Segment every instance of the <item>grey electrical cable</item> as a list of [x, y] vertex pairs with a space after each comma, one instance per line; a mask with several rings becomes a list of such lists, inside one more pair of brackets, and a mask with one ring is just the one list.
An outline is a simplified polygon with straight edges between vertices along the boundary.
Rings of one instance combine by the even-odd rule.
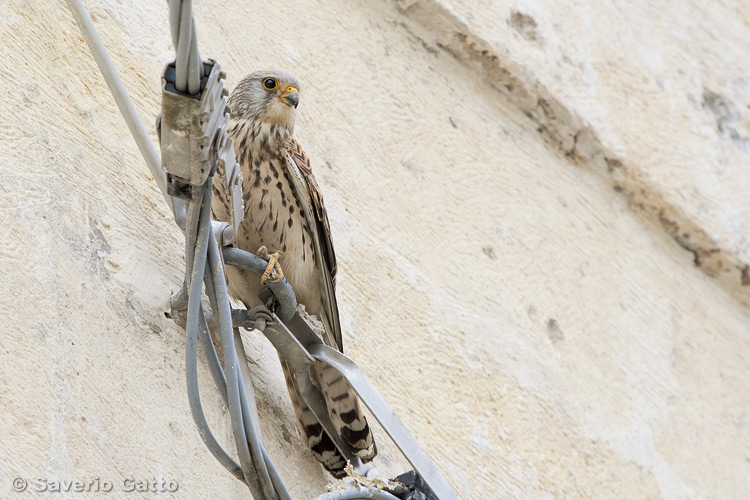
[[[242, 383], [240, 389], [243, 424], [246, 426], [246, 434], [249, 441], [255, 441], [268, 471], [272, 485], [282, 500], [292, 500], [278, 472], [261, 443], [257, 423], [258, 418], [253, 394], [249, 398], [245, 395], [252, 392], [252, 385], [246, 387], [243, 378], [239, 378]], [[207, 324], [206, 331], [203, 339], [205, 352], [209, 360], [209, 366], [218, 389], [224, 401], [228, 405], [226, 383], [224, 375], [218, 361], [218, 357], [209, 336]], [[238, 330], [234, 329], [234, 335], [238, 359], [246, 359], [246, 355], [242, 346]], [[213, 309], [218, 309], [212, 281], [207, 279], [206, 290]], [[252, 433], [247, 431], [248, 423], [255, 429]], [[242, 363], [239, 363], [241, 375], [245, 371]], [[249, 377], [247, 383], [251, 384]], [[229, 354], [225, 350], [225, 356]]]
[[190, 276], [191, 276], [195, 249], [195, 240], [190, 236], [197, 234], [197, 229], [201, 206], [200, 203], [190, 203], [187, 207], [186, 211], [185, 236], [185, 252], [186, 272], [181, 289], [171, 298], [171, 306], [173, 310], [181, 311], [186, 309], [189, 296], [188, 292]]
[[376, 488], [361, 488], [353, 487], [346, 490], [326, 493], [313, 499], [314, 500], [399, 500], [399, 498], [383, 490], [380, 490]]
[[[238, 358], [244, 361], [239, 364], [240, 370], [239, 376], [241, 404], [245, 429], [254, 463], [262, 464], [262, 471], [266, 472], [260, 479], [269, 482], [268, 486], [270, 490], [275, 492], [281, 500], [291, 500], [288, 492], [282, 481], [278, 485], [273, 476], [279, 477], [273, 463], [269, 458], [262, 443], [258, 423], [259, 418], [254, 398], [254, 392], [247, 368], [246, 357], [240, 336], [238, 328], [233, 328], [235, 343], [240, 345], [237, 350]], [[247, 386], [245, 380], [245, 372], [247, 372]], [[256, 466], [256, 473], [260, 474]]]
[[188, 92], [194, 95], [201, 91], [201, 79], [204, 75], [203, 65], [198, 51], [197, 42], [197, 34], [195, 26], [191, 15], [191, 40], [190, 57], [188, 69]]
[[166, 176], [161, 167], [160, 157], [144, 127], [118, 73], [109, 57], [105, 48], [87, 11], [80, 0], [66, 0], [69, 7], [80, 29], [126, 123], [151, 173], [169, 206], [179, 223], [179, 219], [184, 216], [184, 205], [174, 202], [167, 192], [167, 185]]
[[[204, 352], [207, 358], [212, 375], [218, 390], [224, 402], [228, 407], [226, 381], [215, 350], [205, 318], [202, 313], [201, 318], [202, 323], [201, 334], [201, 340], [203, 344]], [[292, 500], [277, 470], [273, 464], [265, 449], [261, 446], [261, 451], [274, 487], [279, 494], [281, 500]], [[245, 411], [245, 415], [249, 414], [258, 416], [253, 404], [249, 412]], [[206, 291], [210, 298], [213, 296], [212, 285], [207, 287], [212, 289]], [[247, 403], [243, 402], [243, 408], [246, 404], [255, 403], [248, 399]], [[245, 357], [244, 351], [240, 352], [240, 359]], [[236, 469], [242, 474], [238, 464]], [[239, 334], [235, 331], [235, 337]], [[244, 393], [244, 386], [241, 393]]]
[[[230, 414], [235, 442], [240, 461], [248, 486], [252, 486], [251, 490], [254, 496], [271, 500], [278, 499], [261, 453], [254, 442], [250, 442], [243, 421], [238, 361], [234, 347], [231, 317], [231, 309], [228, 298], [223, 270], [220, 264], [218, 247], [212, 231], [209, 234], [208, 263], [216, 296], [220, 301], [214, 314], [217, 326], [220, 332], [224, 354], [224, 372], [227, 383], [227, 392]], [[206, 183], [211, 184], [211, 176]], [[259, 491], [252, 491], [256, 487]], [[262, 492], [263, 496], [258, 495]]]
[[197, 44], [197, 35], [194, 20], [192, 14], [192, 0], [169, 0], [169, 19], [173, 44], [176, 52], [175, 69], [176, 76], [175, 81], [175, 88], [180, 92], [192, 95], [198, 94], [201, 90], [201, 78], [205, 75]]
[[[192, 267], [194, 260], [196, 246], [195, 248], [196, 241], [192, 239], [192, 235], [197, 235], [202, 206], [203, 196], [202, 192], [199, 192], [194, 199], [199, 198], [198, 202], [189, 203], [186, 211], [185, 246], [185, 256], [187, 267], [186, 277], [189, 281], [192, 271]], [[190, 285], [187, 281], [185, 285]]]
[[226, 381], [218, 356], [213, 343], [203, 310], [201, 309], [201, 329], [199, 333], [205, 355], [214, 381], [218, 391], [224, 402], [228, 406], [227, 398]]
[[182, 4], [181, 0], [168, 0], [168, 6], [169, 20], [170, 32], [173, 45], [176, 49], [178, 43], [179, 37], [179, 18], [181, 11]]
[[[220, 462], [243, 481], [244, 475], [241, 467], [232, 460], [215, 440], [206, 423], [203, 414], [197, 389], [197, 369], [196, 365], [197, 351], [196, 309], [198, 312], [201, 325], [205, 330], [202, 332], [204, 348], [209, 358], [209, 364], [213, 367], [212, 374], [226, 402], [226, 383], [223, 374], [218, 366], [218, 358], [208, 335], [208, 330], [200, 301], [202, 280], [198, 277], [205, 272], [205, 264], [209, 245], [215, 244], [210, 226], [210, 194], [210, 180], [208, 185], [201, 189], [203, 195], [199, 197], [200, 201], [196, 201], [190, 206], [201, 206], [201, 211], [197, 238], [193, 239], [192, 233], [188, 233], [187, 238], [188, 242], [196, 241], [194, 256], [193, 272], [190, 280], [191, 290], [188, 311], [188, 317], [186, 351], [186, 370], [188, 377], [188, 386], [189, 398], [194, 419], [206, 444]], [[207, 279], [208, 288], [213, 288], [211, 280]], [[212, 292], [208, 295], [216, 298]], [[194, 212], [190, 210], [191, 219]], [[193, 247], [188, 243], [187, 248]], [[192, 227], [192, 223], [187, 226]], [[206, 344], [210, 344], [210, 349]]]
[[[237, 372], [238, 361], [234, 349], [227, 348], [228, 333], [231, 326], [231, 309], [227, 300], [223, 271], [218, 263], [216, 242], [212, 231], [209, 232], [207, 291], [211, 300], [217, 326], [221, 333], [222, 343], [225, 347], [225, 370], [220, 376], [220, 367], [215, 366], [213, 357], [215, 350], [207, 348], [204, 336], [204, 349], [209, 360], [215, 382], [220, 389], [224, 389], [225, 399], [229, 407], [235, 433], [235, 440], [245, 481], [252, 490], [255, 482], [259, 482], [265, 498], [272, 499], [277, 497], [265, 463], [266, 456], [258, 439], [256, 426], [250, 412], [243, 381]], [[175, 68], [176, 72], [175, 86], [178, 91], [196, 95], [201, 89], [200, 79], [203, 75], [203, 68], [197, 45], [197, 37], [192, 12], [192, 0], [169, 0], [170, 28], [176, 52]], [[237, 423], [242, 423], [242, 429], [237, 428]], [[254, 471], [250, 471], [251, 459]], [[240, 400], [238, 409], [236, 395]], [[210, 186], [207, 197], [210, 201]], [[192, 248], [188, 243], [186, 250]], [[205, 323], [205, 317], [201, 317], [202, 322]]]
[[[196, 242], [196, 249], [192, 272], [191, 284], [186, 325], [186, 373], [188, 398], [191, 412], [201, 437], [209, 450], [219, 462], [239, 479], [244, 480], [241, 468], [223, 449], [215, 439], [209, 428], [202, 410], [198, 388], [197, 367], [197, 336], [201, 305], [202, 278], [204, 274], [206, 261], [205, 257], [208, 245], [210, 230], [210, 224], [199, 222], [196, 238], [189, 235], [190, 239]], [[203, 215], [210, 219], [210, 207], [206, 205], [201, 211]], [[200, 195], [193, 203], [200, 205], [201, 199]]]
[[[188, 309], [186, 352], [186, 370], [188, 378], [188, 389], [191, 411], [204, 442], [217, 459], [238, 478], [247, 482], [246, 475], [240, 466], [229, 457], [213, 436], [205, 421], [197, 389], [197, 330], [195, 309], [197, 309], [202, 330], [204, 349], [209, 359], [209, 365], [213, 366], [212, 374], [222, 396], [227, 402], [226, 382], [218, 362], [218, 358], [212, 344], [199, 299], [201, 289], [199, 276], [202, 271], [206, 274], [207, 292], [215, 309], [219, 310], [214, 287], [216, 278], [223, 280], [222, 276], [210, 276], [205, 266], [208, 249], [216, 245], [210, 225], [210, 197], [204, 194], [198, 202], [194, 202], [196, 206], [202, 206], [197, 238], [193, 239], [189, 232], [187, 241], [196, 241], [190, 294]], [[252, 417], [248, 406], [242, 381], [239, 378], [239, 391], [245, 428], [253, 427]], [[272, 467], [273, 473], [267, 481], [280, 492], [281, 500], [292, 500], [274, 467]], [[271, 461], [264, 449], [259, 445], [258, 458], [264, 461]], [[212, 259], [215, 255], [208, 258], [210, 269], [217, 269]], [[224, 356], [232, 355], [231, 350], [227, 349]], [[210, 188], [210, 184], [202, 189], [204, 193]], [[277, 498], [266, 494], [263, 498]], [[256, 443], [260, 444], [256, 435]]]
[[[208, 229], [208, 244], [205, 255], [202, 247], [196, 245], [195, 262], [190, 285], [199, 270], [197, 262], [201, 254], [206, 256], [208, 267], [204, 266], [206, 291], [215, 314], [216, 326], [222, 334], [225, 361], [224, 374], [217, 365], [212, 371], [215, 381], [230, 409], [235, 437], [238, 450], [245, 447], [245, 453], [249, 452], [252, 463], [252, 471], [247, 471], [248, 467], [239, 466], [248, 486], [256, 480], [262, 491], [262, 498], [267, 499], [279, 498], [283, 500], [291, 500], [283, 482], [261, 443], [256, 429], [257, 410], [251, 408], [242, 374], [235, 342], [241, 343], [237, 329], [232, 329], [232, 342], [228, 344], [227, 331], [227, 316], [221, 312], [229, 309], [228, 299], [225, 305], [219, 304], [219, 297], [227, 298], [223, 270], [218, 257], [218, 248], [213, 231]], [[398, 498], [376, 490], [358, 490], [345, 490], [343, 499], [370, 498], [392, 500]], [[203, 195], [200, 221], [198, 225], [201, 236], [211, 221], [204, 218], [205, 207], [210, 205], [212, 179], [208, 178], [207, 185], [202, 188]], [[239, 415], [232, 415], [238, 402], [231, 402], [230, 386], [225, 377], [225, 373], [233, 373], [236, 378], [236, 393], [239, 397]], [[210, 348], [205, 344], [210, 343], [204, 317], [201, 313], [201, 323], [205, 326], [204, 349], [209, 359], [209, 366], [218, 362], [212, 342]], [[244, 255], [229, 251], [229, 255], [246, 264], [252, 261], [255, 272], [264, 266], [259, 262], [255, 262], [256, 257], [251, 254]], [[194, 345], [197, 341], [192, 333], [193, 316], [188, 315], [191, 323], [190, 354], [195, 355]], [[191, 299], [197, 290], [191, 285]], [[237, 431], [235, 421], [241, 425], [242, 431]], [[218, 459], [221, 455], [217, 450], [212, 450]], [[258, 471], [266, 469], [266, 473], [263, 477]], [[244, 349], [238, 352], [245, 358]], [[192, 248], [189, 242], [185, 248]], [[231, 310], [229, 316], [231, 325]]]
[[[257, 473], [255, 466], [255, 458], [251, 451], [253, 445], [249, 442], [256, 437], [246, 432], [245, 425], [246, 419], [252, 418], [246, 410], [243, 401], [244, 388], [241, 383], [241, 377], [237, 376], [237, 393], [239, 409], [237, 415], [232, 415], [233, 407], [230, 403], [229, 382], [226, 377], [227, 366], [239, 367], [239, 362], [234, 349], [225, 347], [226, 337], [222, 335], [224, 327], [220, 318], [215, 315], [214, 320], [216, 328], [219, 332], [223, 348], [224, 366], [222, 373], [224, 377], [224, 394], [222, 394], [225, 403], [230, 410], [230, 416], [232, 420], [234, 438], [241, 464], [244, 456], [246, 462], [242, 472], [247, 476], [244, 481], [249, 487], [254, 498], [266, 499], [265, 489], [262, 485], [263, 479]], [[213, 311], [218, 311], [219, 307], [215, 288], [214, 277], [209, 269], [213, 267], [209, 260], [209, 265], [207, 270], [206, 291]], [[241, 428], [239, 432], [234, 429], [235, 421]]]
[[[202, 206], [202, 193], [197, 196], [197, 200], [189, 204], [187, 215], [185, 246], [186, 259], [186, 274], [182, 288], [172, 301], [172, 308], [181, 310], [180, 304], [183, 299], [187, 309], [189, 295], [187, 291], [188, 283], [191, 278], [195, 257], [196, 245], [196, 240], [192, 235], [197, 235], [199, 218]], [[214, 345], [211, 339], [210, 331], [201, 303], [198, 335], [203, 346], [203, 350], [216, 386], [226, 404], [226, 383]], [[202, 258], [205, 262], [205, 253], [201, 253]], [[184, 293], [184, 300], [180, 294]], [[211, 230], [209, 221], [209, 231]]]
[[176, 53], [175, 70], [176, 68], [175, 86], [178, 91], [185, 93], [189, 93], [188, 86], [188, 66], [191, 61], [189, 51], [191, 46], [192, 30], [192, 26], [191, 1], [180, 1], [179, 36], [175, 48]]

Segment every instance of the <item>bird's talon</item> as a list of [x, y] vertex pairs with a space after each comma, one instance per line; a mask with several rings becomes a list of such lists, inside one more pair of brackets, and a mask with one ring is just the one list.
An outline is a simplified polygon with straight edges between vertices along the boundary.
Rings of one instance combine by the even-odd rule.
[[261, 278], [261, 282], [265, 283], [268, 281], [275, 283], [281, 281], [284, 277], [283, 270], [278, 260], [279, 260], [281, 254], [280, 252], [276, 252], [269, 254], [266, 247], [264, 245], [258, 249], [258, 256], [269, 262]]
[[264, 245], [260, 247], [259, 247], [256, 253], [257, 256], [262, 259], [266, 261], [270, 260], [269, 259], [269, 255], [267, 247]]

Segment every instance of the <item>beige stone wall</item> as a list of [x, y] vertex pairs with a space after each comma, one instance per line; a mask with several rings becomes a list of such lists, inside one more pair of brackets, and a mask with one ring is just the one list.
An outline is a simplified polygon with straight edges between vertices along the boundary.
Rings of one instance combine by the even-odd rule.
[[[291, 71], [305, 82], [296, 135], [311, 157], [329, 209], [340, 264], [339, 291], [347, 352], [363, 369], [464, 499], [578, 498], [744, 499], [750, 489], [750, 337], [748, 251], [750, 166], [750, 12], [744, 2], [584, 2], [451, 0], [250, 2], [195, 2], [201, 54], [220, 60], [232, 84], [252, 69], [274, 67]], [[148, 494], [146, 498], [248, 498], [248, 491], [210, 456], [194, 427], [184, 392], [184, 332], [163, 316], [184, 268], [181, 237], [64, 3], [5, 1], [0, 8], [2, 70], [0, 144], [0, 318], [0, 497], [34, 498], [11, 491], [13, 479], [107, 480], [120, 490], [125, 479], [162, 478], [180, 483], [178, 494]], [[159, 74], [171, 53], [164, 2], [92, 0], [87, 5], [144, 121], [150, 126], [159, 108]], [[297, 500], [323, 493], [328, 478], [301, 444], [273, 349], [255, 333], [244, 335], [263, 419], [265, 442]], [[201, 362], [204, 407], [219, 440], [231, 447], [228, 417]], [[407, 468], [381, 432], [381, 471], [395, 475]], [[40, 498], [131, 498], [124, 494], [35, 494]]]

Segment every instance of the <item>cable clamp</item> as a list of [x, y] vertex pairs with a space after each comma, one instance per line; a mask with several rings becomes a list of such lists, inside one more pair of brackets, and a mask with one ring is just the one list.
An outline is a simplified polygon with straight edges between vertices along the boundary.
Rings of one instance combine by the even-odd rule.
[[242, 177], [235, 157], [233, 143], [227, 133], [230, 110], [227, 100], [228, 92], [223, 82], [226, 77], [218, 62], [210, 59], [202, 62], [206, 76], [201, 79], [201, 89], [198, 94], [188, 95], [177, 91], [175, 87], [176, 70], [174, 60], [165, 66], [162, 77], [162, 108], [160, 121], [157, 122], [162, 156], [162, 167], [167, 174], [169, 194], [189, 200], [193, 192], [190, 186], [202, 186], [210, 175], [216, 173], [229, 199], [230, 224], [235, 235], [244, 214], [242, 191]]

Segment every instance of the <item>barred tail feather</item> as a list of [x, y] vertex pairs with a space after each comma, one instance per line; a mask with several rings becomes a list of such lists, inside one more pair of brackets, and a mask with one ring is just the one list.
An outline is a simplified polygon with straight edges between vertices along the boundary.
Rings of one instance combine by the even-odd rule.
[[338, 450], [330, 437], [323, 429], [321, 425], [311, 410], [305, 403], [298, 389], [291, 370], [287, 362], [280, 358], [281, 364], [288, 390], [299, 426], [307, 444], [315, 456], [332, 476], [339, 479], [347, 476], [344, 470], [346, 466], [346, 461]]
[[354, 390], [340, 373], [328, 365], [316, 365], [313, 369], [319, 388], [323, 394], [331, 421], [343, 439], [351, 448], [353, 453], [364, 462], [369, 462], [377, 455], [377, 449], [371, 431], [362, 410], [358, 399]]

